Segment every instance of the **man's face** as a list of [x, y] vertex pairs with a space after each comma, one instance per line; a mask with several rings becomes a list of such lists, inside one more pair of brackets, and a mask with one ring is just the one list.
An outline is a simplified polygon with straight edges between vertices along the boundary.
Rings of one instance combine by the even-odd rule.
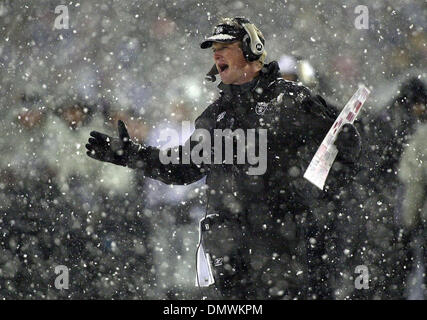
[[419, 103], [414, 104], [412, 108], [413, 112], [419, 119], [424, 120], [427, 118], [427, 114], [426, 105], [422, 103], [418, 102]]
[[68, 125], [70, 128], [75, 129], [82, 126], [84, 121], [87, 116], [87, 115], [82, 107], [75, 105], [74, 106], [68, 107], [63, 111], [62, 116], [62, 117]]
[[214, 54], [213, 53], [214, 61], [222, 81], [225, 84], [240, 84], [244, 83], [248, 81], [247, 79], [249, 66], [248, 62], [244, 58], [242, 50], [239, 46], [239, 42], [232, 43], [213, 43], [212, 47]]
[[31, 129], [34, 127], [36, 127], [41, 124], [41, 123], [44, 119], [45, 116], [44, 113], [39, 110], [31, 110], [27, 111], [24, 111], [20, 113], [19, 112], [18, 118], [20, 123], [27, 129]]

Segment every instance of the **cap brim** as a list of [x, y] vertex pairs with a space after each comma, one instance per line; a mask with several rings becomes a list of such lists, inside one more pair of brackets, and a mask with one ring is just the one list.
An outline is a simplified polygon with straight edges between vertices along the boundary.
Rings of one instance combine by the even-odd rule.
[[238, 40], [238, 38], [237, 37], [226, 34], [218, 34], [216, 35], [215, 35], [205, 39], [206, 40], [202, 42], [200, 46], [203, 50], [212, 46], [213, 42], [228, 43], [234, 42]]

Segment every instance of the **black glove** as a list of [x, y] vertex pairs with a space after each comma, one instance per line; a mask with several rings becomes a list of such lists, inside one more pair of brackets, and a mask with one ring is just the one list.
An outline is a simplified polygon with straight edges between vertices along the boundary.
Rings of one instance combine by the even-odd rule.
[[92, 158], [98, 160], [112, 163], [117, 165], [135, 167], [129, 165], [135, 161], [138, 153], [144, 147], [131, 141], [129, 134], [123, 121], [118, 120], [118, 130], [119, 138], [113, 138], [105, 134], [95, 131], [90, 132], [91, 137], [86, 145], [87, 150], [87, 155]]
[[342, 127], [339, 133], [335, 142], [335, 146], [337, 147], [338, 151], [338, 156], [343, 160], [349, 162], [355, 162], [358, 160], [361, 150], [361, 140], [360, 135], [355, 126], [349, 123], [345, 123]]

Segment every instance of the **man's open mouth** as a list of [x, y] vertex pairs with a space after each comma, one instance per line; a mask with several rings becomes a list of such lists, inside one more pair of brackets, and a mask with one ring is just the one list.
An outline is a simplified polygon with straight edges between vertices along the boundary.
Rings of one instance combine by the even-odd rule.
[[224, 70], [228, 69], [228, 64], [220, 64], [218, 65], [219, 71], [220, 73], [226, 71]]

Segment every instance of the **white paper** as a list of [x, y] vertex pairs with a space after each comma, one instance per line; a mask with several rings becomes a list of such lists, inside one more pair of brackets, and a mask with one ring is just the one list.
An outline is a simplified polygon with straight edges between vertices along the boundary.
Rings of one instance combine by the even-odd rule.
[[198, 287], [207, 287], [214, 283], [214, 280], [211, 267], [211, 262], [209, 254], [205, 253], [204, 249], [202, 244], [200, 244], [197, 254], [197, 270], [196, 281], [195, 285]]
[[208, 215], [204, 218], [200, 220], [199, 225], [199, 242], [198, 246], [196, 266], [197, 272], [195, 282], [196, 287], [207, 287], [214, 283], [214, 279], [212, 271], [212, 263], [209, 254], [205, 253], [205, 251], [202, 242], [202, 222], [207, 218], [211, 216], [216, 216], [219, 214], [211, 214], [213, 215]]
[[362, 85], [351, 98], [347, 103], [325, 137], [309, 165], [304, 175], [306, 179], [315, 185], [320, 189], [323, 190], [324, 185], [330, 169], [337, 155], [338, 151], [335, 146], [334, 143], [342, 126], [347, 123], [353, 123], [360, 110], [370, 93], [369, 89]]

